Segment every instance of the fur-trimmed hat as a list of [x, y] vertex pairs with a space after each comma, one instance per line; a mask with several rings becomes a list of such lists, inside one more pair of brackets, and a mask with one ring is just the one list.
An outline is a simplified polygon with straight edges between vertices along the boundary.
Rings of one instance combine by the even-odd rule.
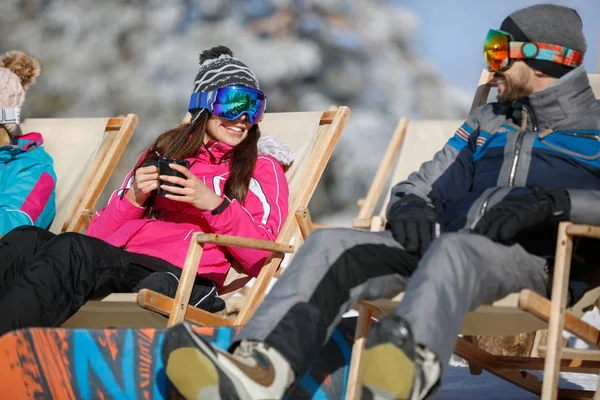
[[40, 67], [39, 62], [21, 51], [10, 51], [0, 55], [0, 111], [2, 120], [11, 119], [16, 120], [16, 123], [8, 123], [2, 124], [9, 133], [14, 132], [20, 119], [20, 111], [25, 99], [26, 90], [36, 79], [40, 72]]

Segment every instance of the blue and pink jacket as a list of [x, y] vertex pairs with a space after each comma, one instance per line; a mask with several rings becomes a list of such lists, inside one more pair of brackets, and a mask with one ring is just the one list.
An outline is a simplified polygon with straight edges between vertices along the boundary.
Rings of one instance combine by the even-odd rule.
[[14, 145], [0, 146], [0, 235], [4, 235], [18, 226], [29, 225], [45, 228], [49, 227], [56, 213], [55, 194], [56, 175], [53, 169], [53, 161], [43, 148], [43, 139], [40, 133], [28, 133], [28, 134], [16, 137]]

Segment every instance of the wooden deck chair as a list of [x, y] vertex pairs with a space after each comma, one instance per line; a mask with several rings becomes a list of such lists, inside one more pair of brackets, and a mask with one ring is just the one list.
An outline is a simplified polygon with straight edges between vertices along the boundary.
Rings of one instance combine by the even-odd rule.
[[[268, 285], [280, 264], [284, 254], [295, 251], [290, 242], [298, 228], [293, 210], [307, 206], [350, 114], [349, 108], [341, 107], [336, 111], [284, 113], [268, 113], [260, 124], [262, 135], [276, 137], [284, 141], [295, 153], [295, 162], [286, 174], [290, 191], [289, 214], [275, 242], [213, 234], [195, 233], [191, 243], [175, 299], [147, 290], [142, 290], [137, 294], [113, 294], [100, 301], [88, 301], [81, 310], [64, 323], [63, 327], [99, 328], [103, 327], [132, 328], [172, 326], [185, 320], [201, 325], [242, 325], [250, 318], [262, 300]], [[198, 264], [201, 258], [205, 243], [252, 248], [273, 251], [273, 257], [262, 269], [235, 321], [195, 308], [188, 304]], [[219, 290], [220, 296], [241, 289], [250, 279], [238, 264], [234, 263], [228, 274], [224, 287]], [[168, 322], [162, 315], [169, 316]]]
[[[568, 349], [562, 349], [562, 330], [566, 330], [595, 347], [600, 346], [600, 331], [580, 319], [583, 313], [592, 307], [600, 295], [600, 286], [589, 290], [577, 304], [565, 311], [573, 236], [600, 237], [600, 228], [562, 222], [559, 229], [555, 269], [553, 279], [552, 301], [528, 290], [512, 294], [490, 305], [483, 305], [467, 316], [461, 332], [465, 337], [459, 338], [455, 352], [476, 368], [483, 369], [535, 394], [542, 394], [542, 399], [571, 398], [593, 398], [594, 392], [588, 391], [558, 389], [558, 371], [569, 371], [585, 373], [597, 373], [600, 369], [600, 351]], [[359, 316], [352, 355], [346, 398], [356, 399], [360, 396], [362, 358], [365, 340], [372, 317], [377, 318], [394, 310], [402, 297], [401, 293], [396, 298], [358, 303]], [[505, 336], [545, 329], [549, 329], [547, 345], [538, 347], [539, 357], [495, 356], [477, 347], [469, 338], [477, 335], [486, 336]], [[484, 104], [490, 91], [492, 75], [483, 71], [472, 107]], [[304, 236], [314, 230], [306, 210], [299, 210], [296, 214]], [[384, 223], [384, 207], [380, 216], [374, 217], [369, 227], [373, 230], [381, 230]], [[600, 75], [590, 75], [590, 81], [598, 99], [600, 97]], [[525, 370], [544, 370], [543, 386], [536, 376], [529, 374]], [[416, 170], [425, 158], [408, 167], [407, 172]], [[436, 148], [444, 146], [441, 139]], [[363, 221], [359, 221], [361, 227], [367, 226]], [[399, 174], [398, 179], [408, 176]], [[403, 163], [403, 154], [398, 162]]]
[[68, 231], [81, 232], [89, 218], [92, 210], [105, 187], [138, 123], [138, 117], [134, 114], [130, 114], [125, 117], [111, 118], [81, 118], [26, 119], [22, 124], [22, 132], [40, 132], [43, 136], [45, 150], [52, 156], [57, 177], [56, 192], [56, 200], [57, 212], [50, 228], [50, 232], [57, 233]]
[[[359, 229], [367, 229], [375, 232], [384, 230], [386, 209], [390, 198], [392, 186], [405, 179], [424, 162], [431, 159], [436, 152], [440, 150], [465, 120], [418, 120], [410, 121], [402, 117], [391, 139], [370, 187], [366, 197], [359, 201], [360, 210], [357, 218], [353, 219], [353, 227]], [[345, 399], [358, 399], [360, 395], [360, 377], [362, 373], [361, 365], [362, 355], [367, 334], [373, 314], [370, 304], [359, 302], [355, 308], [359, 311], [359, 315], [353, 348], [346, 395]], [[302, 234], [305, 238], [317, 228], [312, 222], [307, 209], [297, 210], [296, 215]], [[383, 201], [378, 214], [374, 215], [375, 209], [382, 196]], [[397, 164], [393, 165], [399, 150], [399, 154]], [[390, 185], [383, 190], [387, 181]], [[391, 168], [395, 168], [393, 172], [390, 176]]]

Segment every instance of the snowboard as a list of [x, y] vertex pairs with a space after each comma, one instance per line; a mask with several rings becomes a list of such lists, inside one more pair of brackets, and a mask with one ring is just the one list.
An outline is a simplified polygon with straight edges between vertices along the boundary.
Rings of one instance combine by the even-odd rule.
[[[86, 399], [118, 399], [183, 399], [167, 377], [161, 355], [161, 349], [166, 329], [63, 329], [33, 328], [10, 332], [0, 338], [0, 399], [59, 399], [63, 400]], [[286, 399], [321, 399], [325, 400], [344, 399], [356, 318], [347, 318], [335, 329], [331, 338], [318, 355], [308, 371], [290, 392]], [[219, 348], [224, 349], [228, 348], [240, 327], [194, 327], [195, 331]]]

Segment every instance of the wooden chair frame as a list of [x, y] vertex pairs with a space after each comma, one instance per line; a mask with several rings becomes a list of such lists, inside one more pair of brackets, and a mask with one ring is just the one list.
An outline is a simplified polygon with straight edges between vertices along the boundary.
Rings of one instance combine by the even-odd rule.
[[[139, 291], [137, 298], [137, 305], [170, 317], [166, 326], [170, 327], [186, 320], [199, 325], [243, 325], [254, 313], [264, 297], [268, 285], [281, 263], [284, 253], [292, 253], [295, 248], [289, 244], [298, 228], [293, 212], [297, 208], [307, 206], [350, 114], [349, 107], [340, 107], [335, 111], [323, 111], [320, 123], [320, 128], [330, 125], [321, 132], [312, 150], [301, 179], [302, 187], [290, 200], [290, 214], [283, 226], [276, 242], [213, 234], [195, 233], [190, 245], [175, 298], [170, 298], [146, 289]], [[224, 318], [189, 305], [189, 300], [198, 265], [202, 255], [203, 247], [207, 243], [272, 251], [274, 256], [263, 268], [252, 288], [243, 308], [234, 321]], [[226, 292], [239, 289], [242, 285], [230, 288]]]
[[[65, 126], [69, 129], [86, 129], [88, 123], [94, 130], [103, 126], [103, 136], [92, 146], [98, 146], [94, 153], [90, 153], [91, 160], [86, 160], [86, 164], [80, 167], [85, 168], [83, 177], [77, 184], [73, 193], [67, 198], [70, 203], [61, 205], [62, 210], [69, 207], [63, 221], [58, 220], [53, 222], [52, 231], [56, 233], [68, 232], [81, 232], [89, 222], [93, 213], [93, 208], [106, 186], [114, 170], [133, 134], [138, 124], [138, 117], [134, 114], [129, 114], [125, 116], [111, 118], [55, 119], [27, 119], [22, 123], [29, 129], [39, 129], [43, 134], [45, 127], [51, 131]], [[48, 145], [44, 147], [54, 159], [66, 156], [55, 149], [53, 153]], [[46, 136], [47, 143], [52, 136]], [[61, 176], [57, 176], [60, 184]], [[82, 135], [87, 132], [77, 132]]]
[[133, 114], [128, 114], [127, 116], [110, 118], [107, 123], [106, 127], [104, 140], [93, 162], [85, 179], [80, 186], [74, 200], [71, 205], [71, 210], [62, 228], [62, 232], [81, 232], [90, 222], [94, 212], [95, 205], [106, 186], [132, 135], [139, 122], [137, 115]]
[[[541, 396], [545, 400], [560, 398], [600, 398], [600, 391], [570, 390], [558, 388], [559, 371], [568, 371], [586, 373], [598, 373], [600, 369], [600, 350], [579, 350], [563, 348], [562, 331], [568, 331], [596, 348], [600, 348], [600, 331], [568, 311], [566, 307], [573, 238], [579, 236], [600, 239], [600, 227], [585, 225], [576, 225], [566, 221], [559, 225], [551, 301], [529, 290], [523, 290], [518, 295], [518, 309], [531, 314], [548, 324], [547, 346], [538, 346], [539, 357], [496, 356], [478, 347], [473, 337], [468, 336], [459, 338], [454, 352], [468, 362], [472, 373], [479, 374], [485, 370], [524, 389]], [[351, 361], [346, 395], [346, 399], [358, 399], [360, 395], [364, 346], [372, 317], [379, 319], [385, 312], [369, 302], [359, 302], [355, 307], [359, 312]], [[365, 209], [354, 222], [353, 227], [375, 231], [381, 231], [386, 221], [380, 216], [373, 216], [373, 208]], [[487, 71], [482, 72], [473, 103], [473, 108], [485, 104], [491, 88], [493, 75]], [[296, 214], [303, 236], [307, 236], [315, 229], [307, 209], [299, 209]], [[373, 197], [358, 202], [363, 206], [377, 201], [382, 194], [373, 188], [383, 188], [384, 177], [376, 176], [367, 197]], [[543, 370], [543, 382], [524, 370]], [[382, 161], [380, 171], [388, 170]]]

